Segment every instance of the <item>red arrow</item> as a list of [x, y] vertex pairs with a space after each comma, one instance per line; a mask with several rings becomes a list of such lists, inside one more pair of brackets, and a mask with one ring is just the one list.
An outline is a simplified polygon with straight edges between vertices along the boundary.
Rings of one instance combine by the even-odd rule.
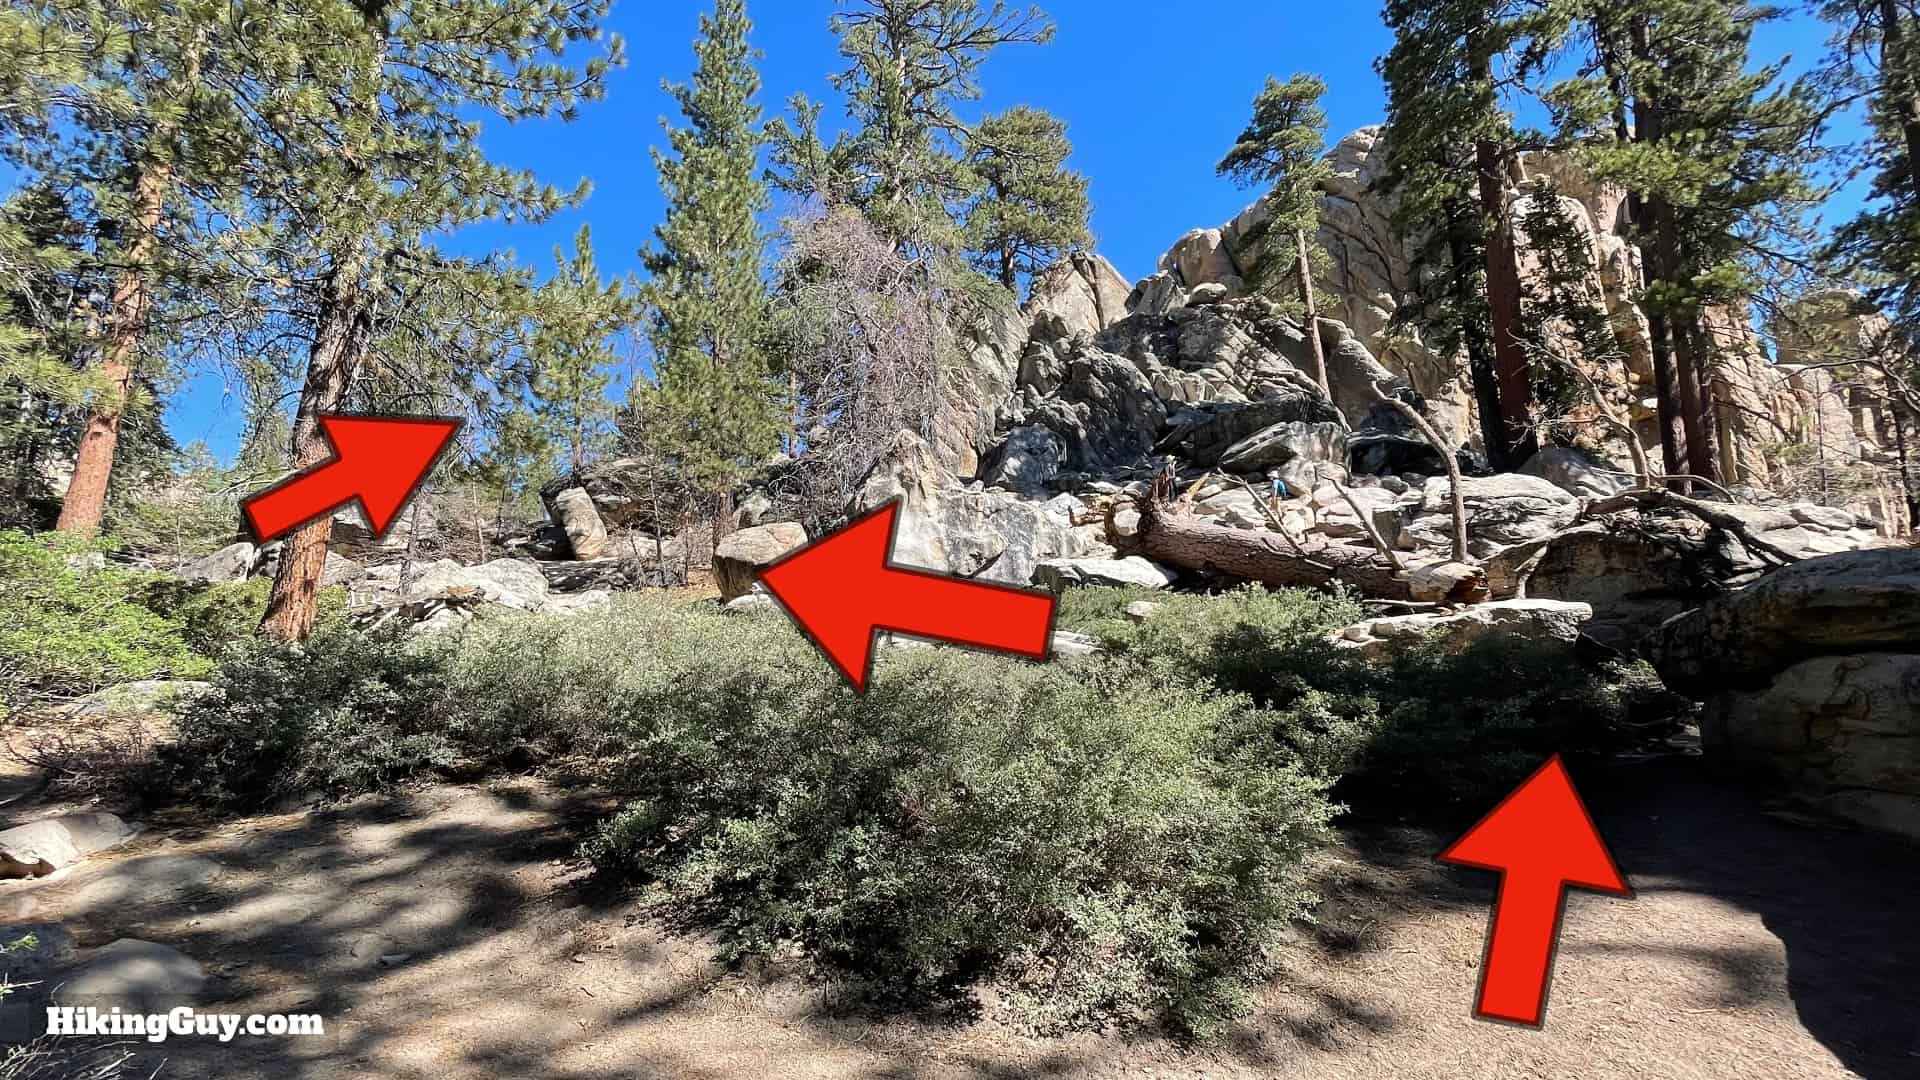
[[1475, 1011], [1475, 1016], [1537, 1027], [1541, 1024], [1567, 887], [1577, 887], [1625, 897], [1632, 896], [1559, 758], [1556, 754], [1438, 858], [1445, 863], [1502, 872]]
[[463, 421], [444, 417], [383, 417], [330, 414], [318, 418], [336, 456], [242, 500], [241, 510], [257, 542], [267, 543], [358, 499], [375, 537], [383, 536], [427, 475]]
[[893, 565], [890, 560], [900, 503], [897, 499], [761, 569], [758, 578], [809, 637], [863, 694], [868, 686], [877, 631], [883, 630], [1044, 660], [1049, 653], [1056, 598], [1050, 594]]

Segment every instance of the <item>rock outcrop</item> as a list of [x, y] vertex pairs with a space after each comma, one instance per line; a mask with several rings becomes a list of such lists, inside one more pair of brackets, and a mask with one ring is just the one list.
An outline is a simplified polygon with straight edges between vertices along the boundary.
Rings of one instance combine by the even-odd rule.
[[1653, 661], [1670, 688], [1705, 702], [1700, 728], [1708, 757], [1778, 793], [1860, 823], [1920, 839], [1920, 550], [1859, 551], [1796, 563], [1665, 623], [1652, 649]]

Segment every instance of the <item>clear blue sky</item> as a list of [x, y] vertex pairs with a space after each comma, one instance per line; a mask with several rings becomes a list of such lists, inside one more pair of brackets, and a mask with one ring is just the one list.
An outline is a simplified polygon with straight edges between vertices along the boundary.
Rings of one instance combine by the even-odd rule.
[[[1075, 150], [1071, 165], [1090, 178], [1096, 246], [1131, 280], [1146, 276], [1172, 241], [1189, 229], [1223, 223], [1251, 200], [1251, 194], [1215, 177], [1213, 166], [1245, 123], [1251, 100], [1268, 76], [1310, 70], [1326, 79], [1330, 140], [1381, 119], [1385, 98], [1372, 62], [1391, 42], [1371, 1], [1310, 5], [1240, 0], [1042, 0], [1059, 29], [1051, 45], [1001, 49], [983, 70], [984, 110], [1031, 103], [1065, 119]], [[628, 64], [610, 76], [607, 96], [571, 124], [489, 125], [481, 140], [491, 154], [563, 187], [589, 177], [594, 191], [585, 205], [541, 226], [478, 226], [453, 239], [450, 246], [471, 253], [507, 247], [548, 273], [553, 245], [567, 243], [582, 221], [591, 223], [600, 266], [612, 275], [638, 268], [637, 253], [662, 211], [649, 149], [663, 142], [659, 119], [674, 109], [659, 83], [685, 80], [693, 64], [691, 47], [706, 0], [619, 0], [610, 27], [626, 39]], [[771, 117], [795, 91], [837, 105], [826, 79], [841, 63], [827, 25], [831, 0], [749, 0], [756, 45], [764, 52], [762, 105]], [[203, 438], [224, 459], [235, 451], [240, 421], [216, 373], [194, 378], [170, 405], [168, 426], [181, 443]], [[1756, 60], [1792, 53], [1804, 64], [1817, 57], [1825, 31], [1808, 19], [1767, 27], [1756, 42]]]

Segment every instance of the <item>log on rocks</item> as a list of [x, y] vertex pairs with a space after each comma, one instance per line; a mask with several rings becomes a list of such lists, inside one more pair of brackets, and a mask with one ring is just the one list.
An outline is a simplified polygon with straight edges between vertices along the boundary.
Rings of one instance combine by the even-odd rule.
[[1155, 561], [1204, 573], [1220, 574], [1275, 587], [1325, 588], [1344, 583], [1365, 598], [1425, 602], [1468, 603], [1486, 600], [1489, 587], [1482, 567], [1453, 561], [1426, 563], [1399, 572], [1370, 548], [1330, 542], [1299, 543], [1277, 532], [1230, 528], [1174, 513], [1150, 500], [1140, 500], [1137, 538], [1143, 554]]

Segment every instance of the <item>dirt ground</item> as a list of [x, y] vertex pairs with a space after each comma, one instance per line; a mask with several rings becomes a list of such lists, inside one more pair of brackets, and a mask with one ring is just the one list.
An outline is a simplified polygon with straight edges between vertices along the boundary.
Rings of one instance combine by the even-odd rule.
[[[690, 1078], [917, 1080], [1060, 1078], [1705, 1078], [1920, 1078], [1920, 848], [1768, 815], [1746, 794], [1716, 786], [1691, 758], [1616, 766], [1586, 781], [1585, 795], [1638, 895], [1631, 901], [1576, 893], [1568, 906], [1545, 1029], [1532, 1031], [1469, 1018], [1495, 878], [1431, 861], [1449, 837], [1409, 830], [1352, 831], [1326, 874], [1326, 901], [1249, 1018], [1213, 1049], [1187, 1050], [1161, 1039], [1092, 1035], [1028, 1038], [990, 1019], [968, 1023], [847, 1013], [806, 983], [724, 972], [706, 942], [671, 935], [627, 905], [582, 889], [570, 862], [576, 818], [596, 811], [536, 783], [435, 788], [406, 797], [364, 800], [328, 811], [225, 822], [153, 821], [133, 844], [37, 883], [0, 883], [0, 923], [61, 922], [88, 948], [125, 936], [167, 943], [198, 959], [212, 976], [206, 1010], [321, 1013], [329, 1029], [322, 1037], [135, 1045], [142, 1077], [157, 1066], [162, 1078]], [[18, 804], [0, 809], [7, 824], [47, 811]]]

